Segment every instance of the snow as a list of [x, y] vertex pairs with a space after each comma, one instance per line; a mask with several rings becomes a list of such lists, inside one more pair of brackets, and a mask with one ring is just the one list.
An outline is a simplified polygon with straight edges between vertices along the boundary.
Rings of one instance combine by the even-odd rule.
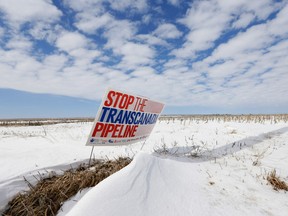
[[[267, 197], [268, 193], [264, 198], [262, 195], [263, 186], [255, 181], [251, 177], [247, 177], [247, 182], [242, 182], [241, 178], [226, 177], [225, 183], [222, 182], [222, 178], [209, 178], [207, 167], [196, 163], [182, 162], [171, 159], [165, 159], [143, 153], [139, 153], [130, 166], [107, 179], [89, 191], [68, 214], [70, 216], [77, 216], [84, 212], [86, 216], [95, 215], [153, 215], [227, 215], [242, 215], [247, 214], [260, 215], [278, 213], [279, 208], [269, 200], [273, 197], [277, 199], [277, 195]], [[215, 181], [215, 185], [210, 185], [209, 181]], [[215, 166], [217, 173], [222, 171]], [[286, 215], [287, 211], [283, 211], [282, 215]], [[210, 174], [214, 177], [214, 172]], [[282, 204], [286, 204], [283, 199]]]
[[[275, 168], [277, 174], [288, 183], [288, 123], [283, 121], [224, 121], [215, 119], [205, 121], [189, 119], [163, 120], [158, 122], [147, 142], [117, 147], [95, 147], [93, 157], [100, 158], [123, 156], [135, 156], [131, 164], [106, 179], [94, 187], [80, 192], [64, 204], [57, 216], [70, 215], [150, 215], [259, 215], [287, 215], [288, 209], [288, 197], [286, 192], [273, 190], [272, 186], [268, 184], [265, 176]], [[4, 209], [10, 199], [20, 191], [28, 189], [23, 176], [34, 184], [37, 180], [32, 176], [40, 173], [46, 176], [49, 171], [60, 172], [89, 159], [91, 147], [84, 146], [93, 123], [73, 123], [38, 126], [14, 126], [0, 127], [0, 172], [0, 211]]]

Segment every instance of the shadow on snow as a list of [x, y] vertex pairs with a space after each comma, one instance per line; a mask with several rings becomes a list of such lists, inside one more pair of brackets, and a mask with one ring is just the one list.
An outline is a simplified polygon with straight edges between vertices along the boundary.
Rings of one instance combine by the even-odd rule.
[[228, 155], [231, 155], [244, 149], [249, 148], [266, 140], [268, 140], [281, 135], [288, 131], [288, 127], [283, 127], [283, 128], [265, 133], [263, 133], [257, 136], [252, 136], [233, 142], [226, 145], [211, 149], [203, 149], [203, 146], [196, 145], [190, 146], [185, 146], [175, 147], [163, 149], [156, 151], [155, 155], [164, 155], [166, 154], [170, 156], [176, 156], [178, 161], [181, 156], [193, 158], [193, 162], [203, 162], [218, 159]]

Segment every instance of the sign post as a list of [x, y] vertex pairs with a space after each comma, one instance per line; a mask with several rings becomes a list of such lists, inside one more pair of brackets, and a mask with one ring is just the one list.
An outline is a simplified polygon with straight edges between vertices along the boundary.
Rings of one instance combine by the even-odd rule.
[[164, 107], [163, 103], [141, 96], [120, 91], [109, 88], [104, 97], [100, 106], [91, 131], [86, 144], [88, 146], [117, 146], [130, 144], [146, 140], [152, 131]]

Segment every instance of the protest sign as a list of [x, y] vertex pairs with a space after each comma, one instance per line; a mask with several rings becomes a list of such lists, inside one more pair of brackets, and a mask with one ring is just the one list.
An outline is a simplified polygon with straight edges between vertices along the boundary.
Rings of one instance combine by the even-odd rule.
[[97, 146], [108, 146], [125, 145], [145, 140], [149, 136], [155, 125], [158, 118], [164, 107], [164, 104], [139, 95], [131, 94], [120, 91], [109, 89], [105, 95], [100, 106], [88, 139], [86, 145]]

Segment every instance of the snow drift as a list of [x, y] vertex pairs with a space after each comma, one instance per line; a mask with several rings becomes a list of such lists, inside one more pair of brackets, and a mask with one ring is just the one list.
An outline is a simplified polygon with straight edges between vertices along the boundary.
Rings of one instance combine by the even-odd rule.
[[[156, 216], [163, 215], [167, 216], [200, 215], [284, 215], [288, 212], [284, 212], [279, 209], [279, 202], [285, 205], [287, 210], [287, 205], [284, 200], [275, 202], [270, 202], [279, 196], [267, 187], [257, 183], [251, 178], [246, 178], [245, 182], [237, 178], [237, 169], [232, 172], [230, 177], [223, 178], [224, 183], [219, 179], [213, 180], [207, 170], [200, 163], [194, 163], [190, 160], [180, 161], [176, 158], [163, 158], [143, 153], [139, 153], [130, 165], [107, 179], [89, 191], [67, 215], [74, 216], [82, 215], [84, 211], [86, 216], [102, 215], [105, 216], [112, 216], [116, 215], [121, 216], [133, 215], [142, 216]], [[249, 175], [249, 171], [245, 174]]]

